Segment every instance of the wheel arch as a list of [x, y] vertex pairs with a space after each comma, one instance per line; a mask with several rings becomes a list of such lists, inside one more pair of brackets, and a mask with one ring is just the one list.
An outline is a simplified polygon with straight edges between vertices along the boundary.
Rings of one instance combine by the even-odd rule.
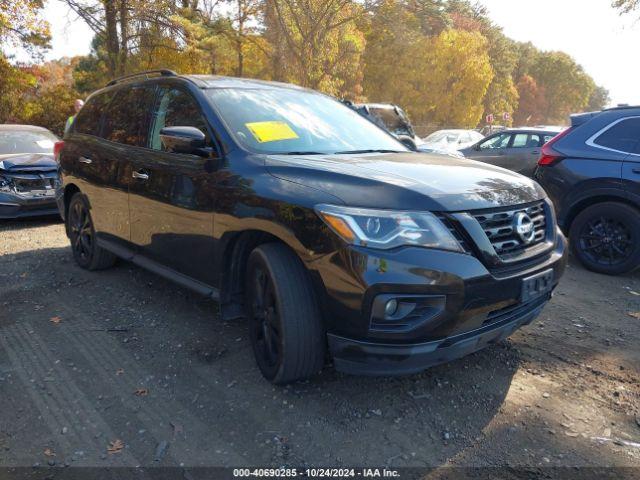
[[[220, 295], [220, 311], [223, 319], [228, 320], [244, 317], [244, 301], [245, 277], [249, 256], [254, 249], [263, 244], [270, 243], [280, 243], [288, 247], [300, 260], [306, 266], [305, 258], [301, 256], [300, 251], [301, 245], [293, 245], [283, 236], [278, 235], [272, 231], [268, 232], [260, 229], [251, 229], [226, 235], [229, 237], [223, 241], [219, 257], [220, 275], [219, 279]], [[322, 282], [319, 276], [310, 270], [308, 270], [316, 295], [320, 294], [319, 289], [323, 288]]]
[[638, 204], [623, 195], [607, 194], [602, 194], [583, 198], [573, 203], [568, 212], [562, 225], [563, 232], [568, 235], [573, 222], [578, 215], [587, 208], [597, 204], [608, 202], [616, 202], [625, 204], [637, 209], [639, 208]]

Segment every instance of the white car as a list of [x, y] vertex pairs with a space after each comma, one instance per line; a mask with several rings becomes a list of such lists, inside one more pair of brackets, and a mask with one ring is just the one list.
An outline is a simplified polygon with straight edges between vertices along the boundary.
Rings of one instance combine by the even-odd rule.
[[424, 138], [421, 147], [436, 150], [457, 151], [472, 146], [485, 137], [478, 132], [473, 130], [439, 130]]

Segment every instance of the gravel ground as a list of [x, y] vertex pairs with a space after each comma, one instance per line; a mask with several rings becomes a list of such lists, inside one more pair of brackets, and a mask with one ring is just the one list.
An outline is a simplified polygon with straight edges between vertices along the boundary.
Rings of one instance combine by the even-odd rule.
[[362, 378], [338, 374], [330, 367], [313, 380], [283, 388], [274, 387], [262, 379], [254, 362], [244, 323], [218, 321], [215, 304], [123, 261], [105, 272], [87, 272], [74, 265], [62, 225], [56, 219], [0, 222], [0, 467], [97, 466], [377, 466], [430, 468], [451, 466], [474, 467], [507, 465], [540, 473], [547, 467], [633, 467], [617, 476], [640, 474], [640, 312], [640, 274], [614, 278], [587, 272], [573, 261], [554, 298], [537, 321], [515, 334], [511, 339], [465, 359], [405, 378]]

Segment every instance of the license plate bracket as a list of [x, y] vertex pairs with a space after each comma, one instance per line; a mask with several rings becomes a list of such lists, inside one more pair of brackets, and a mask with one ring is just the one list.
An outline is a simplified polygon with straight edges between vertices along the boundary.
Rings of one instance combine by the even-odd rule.
[[551, 291], [553, 286], [554, 274], [554, 269], [550, 269], [532, 276], [522, 279], [521, 302], [525, 303], [541, 296]]

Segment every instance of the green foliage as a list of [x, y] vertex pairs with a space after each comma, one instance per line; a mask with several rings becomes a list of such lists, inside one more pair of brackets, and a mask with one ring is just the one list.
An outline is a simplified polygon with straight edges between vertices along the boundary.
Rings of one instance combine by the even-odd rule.
[[46, 48], [50, 40], [50, 31], [48, 23], [41, 16], [42, 10], [44, 6], [43, 0], [0, 0], [0, 43], [4, 45], [21, 46], [33, 52], [38, 49]]

